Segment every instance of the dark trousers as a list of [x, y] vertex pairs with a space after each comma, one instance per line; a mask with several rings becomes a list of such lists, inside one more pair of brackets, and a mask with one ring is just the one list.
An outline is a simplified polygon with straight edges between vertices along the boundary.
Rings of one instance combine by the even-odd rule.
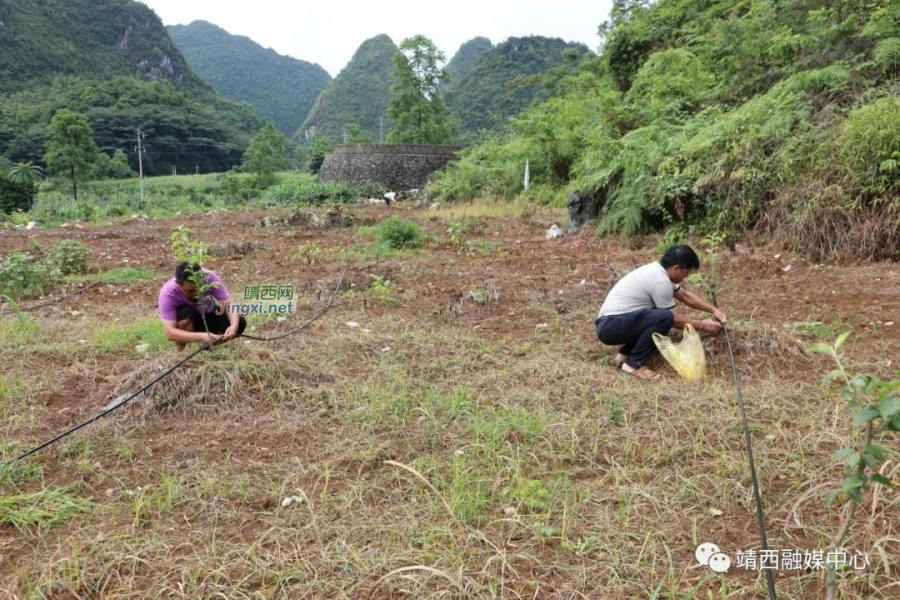
[[[177, 320], [180, 321], [187, 319], [191, 320], [195, 332], [200, 332], [207, 331], [206, 326], [208, 324], [208, 333], [223, 335], [230, 325], [228, 314], [218, 314], [214, 311], [201, 315], [192, 305], [181, 305], [177, 311]], [[246, 327], [246, 319], [240, 315], [237, 336], [242, 335]]]
[[642, 309], [623, 314], [609, 316], [596, 320], [596, 329], [598, 337], [602, 343], [609, 345], [623, 345], [619, 352], [627, 357], [626, 363], [631, 367], [638, 368], [648, 360], [657, 350], [652, 338], [653, 333], [668, 334], [674, 323], [674, 311], [670, 309]]

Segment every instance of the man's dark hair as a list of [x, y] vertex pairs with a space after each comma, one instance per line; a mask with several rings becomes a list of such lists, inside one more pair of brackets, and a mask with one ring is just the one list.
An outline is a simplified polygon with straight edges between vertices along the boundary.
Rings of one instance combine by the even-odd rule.
[[672, 266], [678, 266], [684, 269], [700, 269], [700, 261], [698, 256], [693, 249], [688, 246], [683, 244], [679, 244], [671, 247], [666, 250], [659, 262], [666, 269]]
[[179, 285], [183, 284], [191, 277], [195, 274], [201, 272], [201, 266], [188, 261], [184, 261], [177, 264], [175, 268], [175, 280]]

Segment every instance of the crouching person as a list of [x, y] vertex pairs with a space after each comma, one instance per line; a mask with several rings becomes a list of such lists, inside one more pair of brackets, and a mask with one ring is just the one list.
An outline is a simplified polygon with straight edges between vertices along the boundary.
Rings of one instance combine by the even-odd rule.
[[[659, 261], [647, 264], [625, 275], [610, 291], [601, 308], [595, 323], [597, 335], [601, 342], [607, 345], [622, 345], [614, 362], [626, 373], [645, 380], [657, 379], [660, 375], [643, 365], [657, 350], [652, 338], [654, 333], [667, 334], [673, 326], [682, 330], [689, 323], [697, 330], [714, 333], [719, 331], [726, 320], [726, 315], [697, 295], [684, 289], [682, 285], [683, 280], [700, 268], [700, 261], [696, 253], [687, 245], [676, 245], [668, 249]], [[698, 320], [682, 319], [674, 313], [677, 300], [692, 308], [713, 314], [719, 322], [711, 319]]]
[[[175, 343], [179, 350], [183, 350], [186, 344], [194, 342], [203, 343], [211, 341], [223, 343], [241, 335], [246, 327], [246, 319], [235, 312], [225, 310], [230, 299], [230, 295], [222, 280], [215, 272], [187, 262], [183, 262], [176, 265], [174, 277], [168, 280], [160, 290], [158, 305], [164, 333], [167, 339]], [[203, 298], [198, 298], [198, 287], [196, 282], [201, 272], [206, 285], [211, 286]]]

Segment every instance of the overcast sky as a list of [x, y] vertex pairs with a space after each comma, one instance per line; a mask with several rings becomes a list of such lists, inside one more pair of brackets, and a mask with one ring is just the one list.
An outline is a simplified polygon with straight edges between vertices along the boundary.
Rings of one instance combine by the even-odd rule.
[[324, 1], [270, 0], [235, 1], [211, 0], [140, 0], [156, 11], [166, 25], [187, 24], [195, 20], [206, 20], [234, 34], [247, 36], [263, 46], [280, 53], [319, 64], [334, 76], [348, 63], [354, 52], [363, 41], [381, 33], [386, 33], [398, 44], [406, 37], [420, 33], [432, 39], [450, 59], [462, 43], [476, 36], [488, 37], [495, 44], [511, 36], [540, 35], [581, 42], [596, 52], [598, 41], [597, 28], [608, 16], [611, 0], [452, 0], [441, 2], [430, 0], [328, 0]]

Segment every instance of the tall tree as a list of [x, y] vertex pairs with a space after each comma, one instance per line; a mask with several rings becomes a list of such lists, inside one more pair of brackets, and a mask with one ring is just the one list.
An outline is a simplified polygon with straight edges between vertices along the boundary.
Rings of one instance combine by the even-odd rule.
[[430, 39], [420, 34], [402, 41], [399, 52], [393, 56], [395, 82], [391, 89], [391, 96], [388, 111], [395, 128], [388, 136], [389, 141], [404, 143], [430, 143], [434, 144], [449, 143], [453, 137], [452, 128], [439, 92], [440, 86], [450, 80], [444, 69], [439, 66], [446, 58]]
[[114, 152], [112, 156], [102, 151], [98, 154], [98, 159], [95, 165], [94, 174], [95, 179], [125, 179], [133, 177], [137, 175], [128, 162], [127, 156], [121, 148], [117, 148]]
[[52, 170], [69, 178], [72, 184], [74, 199], [77, 203], [77, 182], [91, 175], [93, 171], [93, 166], [97, 159], [98, 149], [93, 137], [93, 132], [85, 116], [67, 109], [61, 109], [56, 112], [49, 125], [50, 137], [44, 159]]
[[275, 172], [288, 168], [287, 138], [270, 123], [266, 124], [250, 141], [249, 146], [244, 155], [244, 169], [257, 175], [260, 184], [270, 182]]
[[351, 144], [360, 143], [371, 143], [371, 138], [362, 128], [358, 123], [347, 123], [345, 127], [347, 137], [346, 142]]

